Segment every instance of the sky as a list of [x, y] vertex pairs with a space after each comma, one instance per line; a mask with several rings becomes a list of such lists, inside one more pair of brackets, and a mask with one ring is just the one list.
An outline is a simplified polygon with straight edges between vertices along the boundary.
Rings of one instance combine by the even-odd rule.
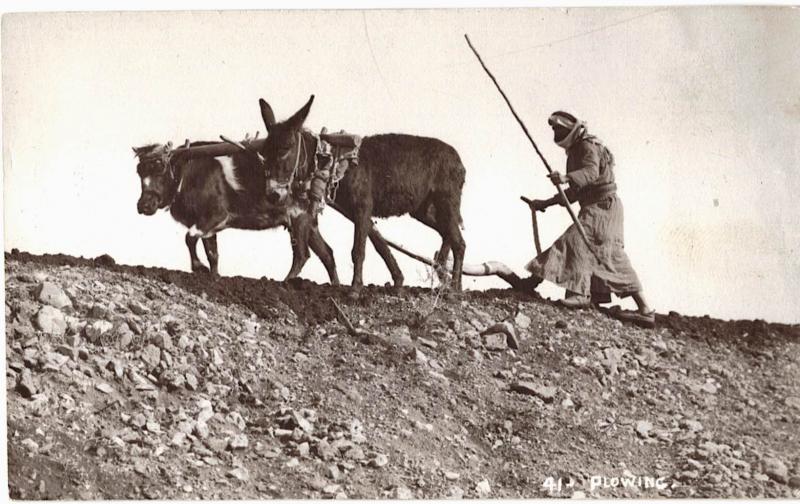
[[[564, 170], [565, 152], [554, 144], [546, 119], [553, 110], [566, 110], [587, 121], [590, 132], [602, 138], [615, 155], [617, 184], [625, 209], [625, 247], [643, 283], [646, 297], [658, 311], [800, 323], [796, 293], [800, 275], [800, 210], [795, 200], [800, 192], [800, 72], [800, 10], [785, 7], [618, 8], [294, 11], [117, 12], [5, 14], [2, 21], [4, 249], [92, 256], [108, 253], [120, 263], [190, 270], [181, 226], [165, 211], [148, 218], [135, 211], [140, 188], [131, 147], [156, 142], [217, 139], [220, 133], [237, 138], [264, 128], [257, 103], [262, 96], [283, 120], [316, 95], [306, 126], [317, 132], [324, 126], [365, 135], [394, 132], [436, 137], [456, 147], [468, 171], [462, 202], [468, 263], [500, 260], [521, 274], [534, 253], [529, 210], [518, 197], [546, 198], [554, 194], [543, 165], [463, 39], [468, 33], [553, 168]], [[277, 229], [265, 231], [225, 230], [219, 236], [220, 274], [283, 279], [292, 263], [288, 232]], [[351, 281], [352, 224], [328, 208], [320, 218], [321, 232], [333, 248], [342, 281]], [[428, 256], [440, 247], [438, 235], [407, 216], [378, 222], [382, 234]], [[566, 211], [555, 206], [539, 216], [542, 245], [548, 247], [571, 223]], [[408, 284], [430, 285], [430, 275], [425, 266], [396, 254]], [[365, 282], [382, 284], [391, 278], [378, 256], [368, 244]], [[311, 258], [300, 276], [324, 283], [328, 277], [317, 257]], [[504, 287], [500, 279], [464, 277], [465, 289]], [[539, 291], [555, 300], [564, 290], [547, 284]]]

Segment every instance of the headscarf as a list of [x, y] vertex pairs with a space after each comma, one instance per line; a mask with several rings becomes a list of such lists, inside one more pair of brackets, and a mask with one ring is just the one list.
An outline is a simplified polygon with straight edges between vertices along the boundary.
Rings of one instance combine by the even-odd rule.
[[551, 126], [558, 125], [570, 129], [570, 133], [565, 138], [555, 143], [566, 150], [568, 150], [575, 142], [575, 141], [583, 137], [586, 132], [586, 125], [585, 121], [578, 120], [575, 116], [563, 111], [556, 111], [549, 117], [548, 122]]

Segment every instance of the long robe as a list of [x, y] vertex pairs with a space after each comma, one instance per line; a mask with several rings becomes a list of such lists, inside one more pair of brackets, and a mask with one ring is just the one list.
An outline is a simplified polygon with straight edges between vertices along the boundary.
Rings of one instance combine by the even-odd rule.
[[527, 264], [526, 269], [534, 275], [554, 283], [573, 293], [591, 297], [596, 302], [609, 302], [611, 292], [622, 298], [641, 291], [641, 284], [624, 249], [624, 212], [622, 203], [616, 192], [613, 169], [613, 155], [595, 138], [587, 135], [574, 143], [567, 151], [567, 175], [569, 187], [566, 192], [570, 201], [578, 201], [581, 206], [578, 217], [595, 251], [605, 264], [599, 263], [584, 241], [574, 223], [545, 251]]

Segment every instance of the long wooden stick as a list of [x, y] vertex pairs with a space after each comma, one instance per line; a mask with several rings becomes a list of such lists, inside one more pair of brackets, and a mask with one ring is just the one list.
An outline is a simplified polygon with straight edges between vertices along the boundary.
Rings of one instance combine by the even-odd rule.
[[[510, 110], [538, 155], [544, 164], [549, 174], [554, 172], [542, 154], [523, 122], [518, 115], [494, 76], [488, 68], [466, 34], [465, 38], [470, 48], [476, 56], [481, 65], [490, 78], [493, 82], [508, 106]], [[605, 264], [593, 248], [583, 227], [570, 204], [566, 195], [560, 184], [556, 185], [559, 195], [584, 241], [589, 249], [601, 264]]]
[[[537, 256], [541, 255], [542, 251], [540, 242], [538, 226], [538, 222], [535, 209], [531, 208], [531, 213], [533, 232], [534, 241], [537, 253]], [[530, 206], [534, 202], [524, 196], [523, 196], [519, 198]]]
[[[202, 157], [215, 157], [232, 155], [240, 151], [237, 147], [229, 143], [223, 142], [214, 143], [200, 146], [182, 147], [176, 148], [171, 151], [172, 156], [180, 155], [186, 159], [190, 159]], [[255, 150], [259, 150], [266, 139], [256, 139], [247, 144]]]

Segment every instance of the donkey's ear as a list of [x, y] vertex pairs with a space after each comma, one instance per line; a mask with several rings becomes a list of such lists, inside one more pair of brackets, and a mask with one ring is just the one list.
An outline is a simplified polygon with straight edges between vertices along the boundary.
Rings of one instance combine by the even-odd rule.
[[275, 124], [275, 117], [273, 111], [268, 103], [263, 99], [259, 99], [259, 103], [262, 117], [263, 120], [268, 133], [272, 130], [272, 128]]
[[309, 113], [312, 104], [314, 100], [314, 95], [311, 95], [307, 103], [298, 111], [291, 117], [286, 121], [287, 125], [293, 130], [300, 129], [305, 121]]

